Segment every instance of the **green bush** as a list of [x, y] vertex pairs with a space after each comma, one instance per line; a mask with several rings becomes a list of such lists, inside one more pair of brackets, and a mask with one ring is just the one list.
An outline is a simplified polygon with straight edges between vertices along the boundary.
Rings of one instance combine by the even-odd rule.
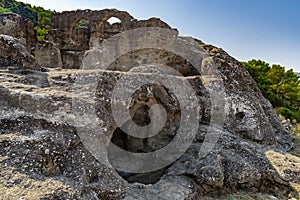
[[81, 20], [77, 22], [75, 26], [78, 28], [84, 26], [88, 25], [89, 24], [89, 20], [83, 19], [81, 19]]
[[4, 8], [0, 6], [0, 13], [11, 12], [12, 12], [12, 11], [6, 8]]
[[37, 36], [39, 40], [44, 39], [45, 34], [47, 34], [50, 28], [51, 22], [51, 16], [53, 12], [54, 11], [48, 10], [43, 9], [45, 8], [32, 6], [29, 4], [27, 4], [13, 0], [0, 0], [0, 13], [5, 12], [12, 12], [20, 15], [27, 19], [29, 19], [34, 23], [35, 29], [37, 32]]
[[296, 116], [294, 112], [289, 109], [285, 107], [280, 107], [282, 108], [277, 109], [277, 114], [280, 116], [284, 117], [284, 119], [286, 119], [292, 122], [295, 118], [296, 120]]
[[246, 62], [242, 62], [242, 65], [245, 67], [256, 82], [263, 95], [270, 101], [274, 108], [276, 108], [278, 114], [291, 121], [291, 122], [295, 121], [300, 122], [300, 84], [299, 76], [291, 70], [285, 70], [285, 67], [278, 65], [272, 65], [260, 60], [253, 60]]

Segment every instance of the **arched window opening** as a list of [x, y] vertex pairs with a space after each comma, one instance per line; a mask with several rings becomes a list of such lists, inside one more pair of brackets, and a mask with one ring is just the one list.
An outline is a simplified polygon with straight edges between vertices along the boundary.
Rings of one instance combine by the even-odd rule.
[[88, 28], [89, 22], [90, 21], [86, 19], [82, 19], [78, 21], [75, 25], [76, 28]]
[[[78, 18], [74, 19], [70, 27], [69, 32], [69, 41], [66, 41], [66, 49], [86, 50], [87, 50], [91, 47], [89, 47], [90, 35], [90, 23], [89, 19], [83, 16], [79, 16]], [[81, 37], [84, 36], [86, 37]]]
[[107, 19], [103, 20], [103, 38], [105, 39], [111, 37], [111, 36], [119, 33], [125, 30], [124, 29], [122, 22], [119, 18], [115, 17], [108, 17]]
[[111, 25], [112, 25], [116, 23], [121, 23], [121, 20], [119, 18], [115, 17], [111, 17], [106, 21]]

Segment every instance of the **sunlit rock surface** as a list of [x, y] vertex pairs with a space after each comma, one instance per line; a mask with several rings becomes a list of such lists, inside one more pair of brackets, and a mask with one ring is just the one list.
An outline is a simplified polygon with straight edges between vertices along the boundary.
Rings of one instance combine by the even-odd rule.
[[[92, 69], [88, 70], [80, 69], [82, 59], [89, 58], [89, 52], [95, 44], [125, 30], [140, 27], [158, 27], [171, 29], [168, 25], [156, 18], [142, 21], [134, 20], [128, 13], [114, 10], [102, 11], [78, 11], [59, 13], [53, 17], [52, 28], [47, 39], [52, 42], [37, 43], [38, 59], [39, 63], [45, 61], [43, 66], [36, 65], [35, 59], [18, 40], [9, 36], [0, 35], [0, 198], [5, 199], [18, 199], [22, 197], [26, 199], [184, 199], [225, 198], [226, 194], [245, 190], [263, 194], [267, 198], [287, 199], [292, 196], [298, 198], [289, 182], [300, 183], [295, 178], [297, 171], [278, 171], [269, 157], [271, 150], [284, 154], [293, 147], [292, 138], [287, 130], [282, 126], [271, 105], [262, 95], [254, 81], [240, 63], [219, 48], [205, 44], [198, 40], [193, 40], [197, 46], [205, 51], [209, 59], [215, 63], [223, 83], [225, 91], [225, 104], [223, 109], [226, 115], [223, 126], [216, 126], [214, 130], [220, 134], [213, 149], [203, 157], [200, 151], [211, 123], [212, 100], [206, 85], [212, 81], [211, 77], [203, 76], [185, 59], [173, 53], [155, 49], [145, 49], [121, 56], [106, 69], [100, 70]], [[124, 86], [134, 84], [134, 77], [138, 75], [147, 79], [150, 74], [131, 71], [135, 66], [151, 64], [154, 71], [159, 72], [161, 66], [165, 65], [179, 72], [182, 76], [171, 73], [167, 75], [175, 80], [188, 82], [196, 95], [197, 103], [200, 107], [197, 134], [189, 148], [181, 157], [165, 167], [155, 171], [146, 173], [130, 173], [118, 171], [100, 161], [106, 160], [109, 164], [110, 160], [107, 150], [111, 141], [125, 150], [137, 153], [147, 153], [164, 147], [174, 138], [181, 121], [181, 106], [178, 99], [189, 98], [184, 96], [178, 97], [167, 87], [157, 84], [145, 84], [132, 95], [128, 108], [133, 121], [141, 127], [150, 124], [150, 107], [158, 103], [165, 108], [167, 115], [165, 125], [159, 133], [151, 138], [142, 139], [127, 135], [116, 123], [112, 115], [111, 100], [113, 90], [125, 73], [129, 81]], [[100, 134], [93, 131], [91, 125], [96, 121], [73, 114], [82, 110], [78, 105], [88, 108], [92, 104], [95, 108], [94, 112], [99, 120]], [[93, 30], [93, 20], [100, 22], [95, 16], [99, 17], [104, 25], [111, 16], [119, 17], [124, 24], [102, 26], [106, 31]], [[84, 27], [77, 29], [73, 26], [82, 18], [90, 19], [90, 28]], [[188, 45], [191, 38], [176, 36]], [[89, 90], [94, 80], [97, 80], [97, 87], [93, 90]], [[43, 60], [43, 47], [48, 55]], [[85, 77], [84, 82], [77, 81], [79, 77]], [[102, 156], [100, 160], [95, 158], [95, 154]], [[79, 53], [74, 56], [68, 56], [72, 52]], [[83, 41], [86, 35], [91, 40]], [[91, 146], [86, 146], [83, 142], [88, 142]], [[73, 36], [84, 44], [74, 40]], [[89, 137], [82, 138], [83, 133]], [[121, 126], [131, 126], [125, 123]], [[191, 44], [190, 49], [196, 47]]]

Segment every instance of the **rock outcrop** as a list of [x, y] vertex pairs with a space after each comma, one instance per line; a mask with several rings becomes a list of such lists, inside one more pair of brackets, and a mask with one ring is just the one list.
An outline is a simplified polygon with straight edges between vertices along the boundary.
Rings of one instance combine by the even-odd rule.
[[[298, 197], [290, 183], [299, 184], [291, 175], [299, 174], [299, 169], [289, 168], [289, 172], [282, 170], [279, 173], [270, 158], [270, 152], [276, 151], [283, 155], [293, 148], [292, 138], [289, 131], [284, 128], [269, 102], [263, 97], [255, 82], [241, 64], [221, 49], [191, 38], [178, 36], [178, 32], [157, 18], [137, 22], [126, 12], [114, 10], [92, 11], [88, 10], [57, 13], [52, 20], [52, 29], [47, 37], [50, 42], [38, 42], [36, 55], [38, 62], [46, 67], [62, 67], [47, 70], [43, 72], [30, 69], [34, 59], [17, 40], [7, 36], [0, 36], [0, 106], [0, 197], [5, 199], [188, 199], [225, 198], [226, 194], [242, 190], [265, 193], [265, 197], [284, 199]], [[190, 137], [192, 131], [196, 133], [186, 151], [178, 158], [169, 164], [152, 171], [135, 173], [119, 170], [118, 164], [128, 162], [125, 157], [113, 153], [114, 144], [128, 152], [144, 154], [162, 149], [175, 140], [182, 124], [189, 124], [190, 120], [198, 126], [188, 126], [183, 129], [184, 137]], [[151, 32], [132, 37], [133, 48], [136, 40], [150, 46], [155, 43], [164, 42], [174, 39], [180, 45], [177, 52], [151, 48], [136, 49], [118, 56], [104, 68], [98, 69], [105, 60], [101, 56], [111, 48], [122, 54], [122, 46], [102, 46], [107, 41], [123, 31], [145, 27], [150, 28], [157, 27], [173, 34], [168, 37], [155, 37], [150, 41]], [[130, 119], [119, 125], [114, 115], [114, 88], [118, 87], [129, 93], [139, 78], [149, 81], [134, 91], [126, 101]], [[218, 86], [223, 87], [224, 104], [213, 105], [215, 93], [209, 90], [211, 85], [219, 92]], [[152, 136], [147, 138], [141, 138], [128, 135], [125, 130], [134, 130], [134, 123], [145, 128], [137, 134]], [[180, 51], [186, 50], [200, 60], [200, 66], [194, 66], [194, 60], [184, 58]], [[151, 165], [170, 159], [177, 149], [175, 145], [167, 156], [155, 158]], [[157, 80], [180, 84], [169, 84], [176, 89], [172, 89], [162, 84], [151, 84], [152, 73]], [[183, 91], [176, 91], [186, 83], [190, 85], [195, 98], [188, 95]], [[119, 17], [123, 23], [109, 25], [106, 21], [111, 17]], [[76, 27], [76, 23], [82, 19], [90, 20], [86, 27]], [[164, 121], [165, 116], [165, 123], [155, 136], [150, 134], [158, 127], [152, 120], [159, 124]], [[166, 110], [154, 113], [153, 107], [158, 104]], [[213, 118], [221, 118], [224, 111], [224, 118], [220, 125]], [[217, 70], [219, 78], [207, 72]], [[24, 69], [8, 67], [21, 64]], [[183, 113], [191, 108], [196, 117], [190, 113]], [[214, 108], [221, 115], [213, 115]], [[203, 155], [203, 147], [210, 151]], [[133, 161], [127, 165], [140, 165]], [[206, 146], [210, 142], [214, 142], [213, 146]], [[117, 100], [117, 105], [125, 103]], [[221, 98], [215, 101], [222, 103]], [[208, 137], [212, 137], [207, 144]]]
[[48, 68], [62, 68], [62, 57], [60, 51], [54, 43], [47, 41], [38, 41], [35, 48], [35, 56], [37, 60], [38, 65]]
[[31, 55], [19, 40], [10, 36], [4, 35], [0, 35], [0, 67], [11, 66], [16, 66], [24, 68], [35, 69], [37, 69], [37, 66], [35, 58]]
[[36, 41], [36, 35], [34, 29], [34, 25], [30, 20], [26, 19], [25, 19], [21, 16], [17, 14], [11, 13], [3, 13], [1, 14], [0, 15], [0, 34], [7, 35], [11, 36], [20, 40], [22, 44], [26, 47], [29, 52], [31, 53], [33, 52]]

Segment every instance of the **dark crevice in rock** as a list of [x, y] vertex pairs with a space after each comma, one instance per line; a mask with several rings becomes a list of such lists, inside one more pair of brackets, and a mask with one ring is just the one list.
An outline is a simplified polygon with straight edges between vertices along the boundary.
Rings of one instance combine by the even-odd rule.
[[236, 118], [237, 120], [241, 120], [245, 117], [245, 113], [243, 112], [240, 112], [236, 113]]
[[150, 184], [154, 184], [158, 182], [163, 176], [164, 175], [167, 168], [168, 167], [166, 167], [159, 170], [154, 171], [145, 173], [129, 173], [117, 171], [119, 175], [129, 183], [133, 183]]
[[[147, 138], [142, 139], [140, 138], [136, 138], [127, 134], [119, 128], [117, 128], [114, 132], [111, 142], [117, 146], [129, 152], [140, 153], [145, 153], [152, 152], [158, 149], [153, 148], [153, 146], [157, 146], [161, 148], [169, 143], [169, 142], [173, 137], [169, 138], [167, 141], [163, 141], [157, 140], [156, 141], [157, 144], [150, 143], [151, 139]], [[166, 167], [159, 170], [145, 173], [130, 173], [118, 171], [119, 175], [129, 183], [155, 184], [159, 181], [164, 174], [166, 170], [169, 167]], [[154, 136], [153, 135], [152, 140], [156, 137]], [[108, 155], [109, 160], [110, 159], [110, 155]]]
[[[162, 148], [169, 144], [171, 140], [175, 137], [180, 122], [181, 114], [178, 102], [176, 98], [174, 98], [173, 93], [163, 86], [159, 85], [144, 85], [138, 91], [133, 94], [131, 105], [129, 109], [132, 118], [132, 122], [141, 127], [149, 125], [151, 121], [150, 115], [149, 114], [151, 106], [155, 104], [159, 104], [163, 106], [168, 113], [166, 123], [160, 132], [151, 137], [143, 138], [138, 138], [130, 135], [122, 130], [129, 130], [130, 121], [124, 123], [122, 127], [116, 128], [113, 133], [111, 141], [113, 144], [126, 151], [136, 153], [146, 153], [153, 152]], [[145, 173], [132, 173], [118, 172], [121, 177], [122, 177], [130, 183], [134, 183], [136, 182], [146, 184], [153, 184], [159, 181], [164, 174], [168, 166], [159, 170]], [[109, 160], [112, 159], [116, 159], [116, 155], [108, 155]]]

